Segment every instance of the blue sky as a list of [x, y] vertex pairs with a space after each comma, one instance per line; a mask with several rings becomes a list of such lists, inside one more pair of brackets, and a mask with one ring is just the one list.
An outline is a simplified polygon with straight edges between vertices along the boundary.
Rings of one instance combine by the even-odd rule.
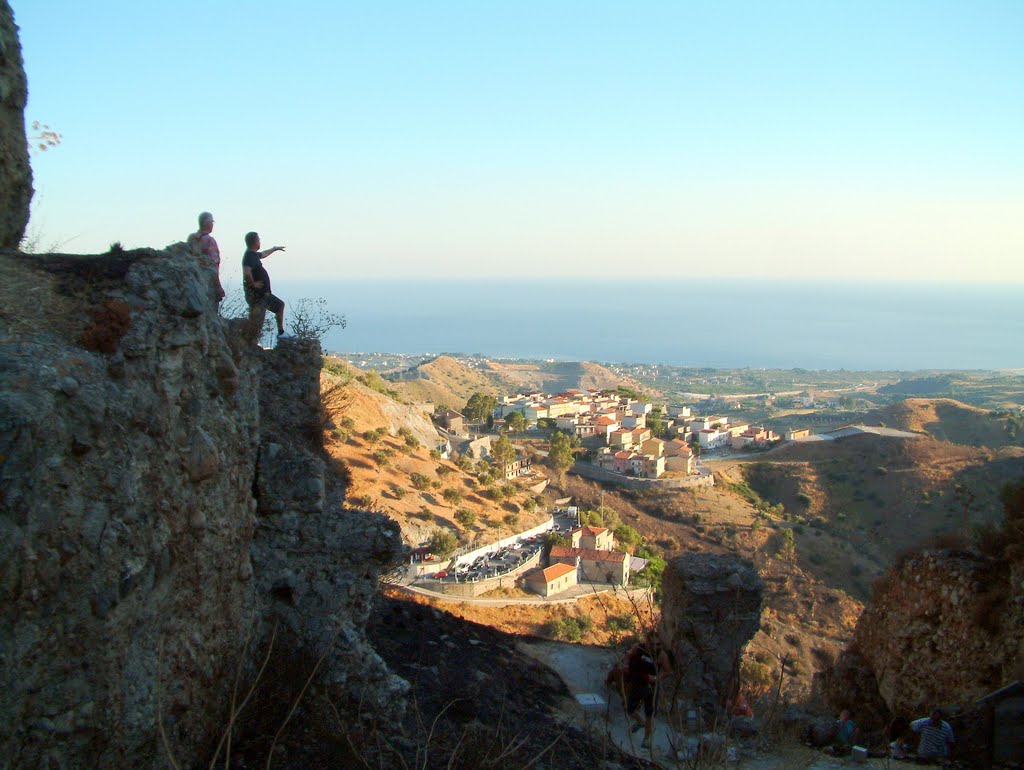
[[558, 276], [792, 277], [1024, 283], [1024, 45], [1024, 3], [887, 0], [883, 2], [312, 2], [174, 2], [13, 0], [31, 90], [26, 119], [46, 121], [65, 136], [60, 148], [33, 157], [38, 195], [32, 226], [44, 242], [65, 241], [68, 252], [104, 251], [116, 239], [128, 246], [161, 246], [185, 238], [201, 209], [213, 211], [229, 282], [250, 228], [289, 251], [274, 257], [274, 278]]

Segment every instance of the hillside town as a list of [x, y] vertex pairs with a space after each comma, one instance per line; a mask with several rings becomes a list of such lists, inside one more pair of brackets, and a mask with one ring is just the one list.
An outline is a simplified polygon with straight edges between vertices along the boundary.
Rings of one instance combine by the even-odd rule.
[[662, 406], [613, 391], [589, 390], [569, 390], [554, 394], [535, 392], [502, 397], [493, 412], [495, 429], [500, 430], [514, 414], [521, 415], [526, 432], [543, 427], [552, 428], [576, 437], [583, 448], [590, 449], [594, 464], [603, 469], [627, 476], [657, 479], [668, 473], [687, 475], [695, 473], [696, 454], [727, 448], [735, 450], [766, 448], [781, 438], [768, 428], [742, 423], [732, 423], [724, 416], [693, 416], [690, 406], [674, 405]]

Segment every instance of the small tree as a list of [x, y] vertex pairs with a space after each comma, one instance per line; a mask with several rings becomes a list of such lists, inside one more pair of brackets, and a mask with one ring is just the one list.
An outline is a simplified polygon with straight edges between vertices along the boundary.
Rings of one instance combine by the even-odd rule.
[[431, 479], [423, 473], [413, 472], [410, 476], [410, 480], [416, 490], [421, 491], [425, 491], [429, 489], [431, 485]]
[[474, 524], [477, 519], [477, 514], [468, 508], [462, 507], [455, 512], [454, 517], [457, 522], [464, 527], [467, 528]]
[[484, 422], [493, 412], [497, 405], [497, 400], [494, 396], [481, 393], [474, 393], [469, 399], [463, 410], [464, 417], [473, 422]]
[[526, 420], [522, 413], [516, 411], [508, 414], [505, 419], [506, 421], [506, 427], [510, 433], [520, 433], [526, 429]]
[[548, 465], [560, 480], [564, 479], [565, 472], [571, 467], [574, 461], [574, 440], [561, 431], [555, 431], [551, 437], [548, 458]]
[[390, 465], [392, 459], [395, 453], [392, 449], [387, 448], [378, 450], [372, 454], [372, 458], [377, 466], [378, 468], [378, 474], [384, 468]]
[[403, 438], [406, 447], [413, 449], [417, 448], [421, 445], [419, 441], [408, 427], [403, 427], [398, 430], [398, 435]]
[[443, 530], [437, 530], [431, 537], [428, 543], [429, 551], [441, 558], [447, 558], [454, 552], [458, 545], [458, 541], [456, 537], [453, 533]]
[[796, 547], [793, 530], [788, 528], [782, 531], [778, 552], [778, 556], [784, 560], [791, 562], [795, 560], [796, 554]]
[[503, 434], [491, 447], [491, 455], [495, 464], [503, 474], [506, 467], [515, 460], [515, 448], [507, 436]]
[[370, 445], [372, 447], [384, 437], [388, 432], [386, 428], [381, 427], [364, 432], [363, 437]]
[[451, 505], [456, 505], [461, 502], [463, 498], [463, 494], [461, 490], [456, 488], [446, 488], [442, 493], [443, 499]]
[[327, 301], [323, 298], [310, 299], [304, 297], [291, 305], [288, 315], [289, 323], [295, 336], [300, 338], [320, 340], [333, 328], [345, 329], [347, 323], [345, 316], [331, 312], [327, 307]]

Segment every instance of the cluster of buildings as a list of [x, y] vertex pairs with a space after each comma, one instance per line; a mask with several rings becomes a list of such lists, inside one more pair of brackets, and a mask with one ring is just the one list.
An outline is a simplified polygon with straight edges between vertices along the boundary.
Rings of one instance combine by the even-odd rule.
[[633, 557], [626, 552], [614, 550], [614, 539], [610, 529], [585, 526], [570, 531], [571, 546], [553, 546], [548, 557], [548, 567], [532, 570], [523, 576], [522, 581], [525, 588], [546, 597], [563, 592], [583, 582], [606, 583], [623, 586], [628, 585], [630, 574], [646, 566], [646, 560]]
[[[557, 429], [576, 436], [585, 442], [601, 444], [596, 451], [595, 465], [614, 472], [645, 478], [658, 478], [669, 471], [691, 474], [696, 470], [691, 443], [706, 451], [729, 447], [736, 449], [766, 446], [780, 439], [776, 433], [761, 426], [729, 423], [727, 418], [719, 416], [693, 417], [690, 407], [672, 405], [654, 415], [654, 404], [625, 397], [613, 392], [569, 390], [555, 395], [536, 392], [502, 398], [494, 413], [500, 421], [513, 411], [522, 414], [530, 428], [547, 419]], [[655, 415], [666, 438], [654, 435], [649, 423]]]

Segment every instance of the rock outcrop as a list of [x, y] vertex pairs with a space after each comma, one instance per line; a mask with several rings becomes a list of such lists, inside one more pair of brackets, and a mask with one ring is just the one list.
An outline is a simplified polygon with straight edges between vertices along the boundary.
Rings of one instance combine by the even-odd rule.
[[319, 345], [297, 340], [266, 351], [243, 339], [238, 326], [218, 316], [209, 271], [181, 252], [143, 250], [92, 257], [0, 255], [0, 510], [0, 767], [163, 767], [161, 730], [181, 766], [203, 765], [227, 724], [236, 672], [249, 679], [268, 647], [272, 667], [289, 655], [317, 662], [314, 685], [329, 693], [334, 704], [357, 703], [364, 716], [400, 708], [406, 683], [391, 674], [362, 637], [379, 574], [401, 550], [397, 528], [381, 516], [341, 508], [342, 489], [327, 470], [319, 444]]
[[733, 688], [738, 685], [739, 660], [743, 648], [760, 627], [760, 614], [764, 588], [762, 581], [751, 564], [733, 557], [701, 553], [691, 553], [669, 560], [664, 573], [662, 622], [663, 636], [675, 654], [677, 670], [681, 677], [679, 692], [687, 694], [693, 704], [711, 713], [720, 709]]
[[977, 699], [1024, 674], [1024, 576], [1005, 563], [972, 551], [924, 551], [902, 560], [876, 583], [873, 598], [859, 620], [850, 645], [824, 679], [824, 693], [837, 708], [850, 708], [863, 715], [921, 715], [937, 704], [971, 704]]
[[17, 248], [23, 238], [29, 217], [32, 192], [32, 177], [23, 115], [28, 93], [19, 40], [12, 10], [7, 0], [0, 0], [0, 248]]

